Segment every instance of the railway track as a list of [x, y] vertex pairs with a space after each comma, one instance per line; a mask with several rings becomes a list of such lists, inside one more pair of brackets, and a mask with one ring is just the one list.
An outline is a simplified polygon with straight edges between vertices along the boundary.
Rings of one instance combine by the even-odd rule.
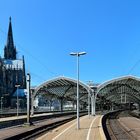
[[[27, 119], [27, 117], [25, 114], [24, 116], [14, 117], [8, 118], [4, 118], [0, 119], [0, 130], [4, 128], [15, 126], [21, 125], [25, 123], [26, 123]], [[76, 114], [76, 112], [68, 111], [70, 112], [58, 112], [50, 113], [40, 114], [32, 116], [31, 117], [31, 122], [35, 123], [36, 122], [52, 118], [56, 118], [61, 116], [65, 116], [72, 115]]]
[[108, 133], [107, 140], [134, 140], [134, 139], [130, 133], [132, 132], [128, 131], [119, 123], [118, 118], [121, 117], [130, 116], [128, 112], [119, 112], [109, 115], [106, 121], [106, 126]]
[[[51, 130], [59, 126], [72, 120], [76, 118], [76, 114], [73, 115], [63, 116], [51, 119], [49, 119], [38, 122], [32, 126], [31, 127], [23, 126], [12, 129], [13, 130], [8, 129], [3, 132], [6, 133], [7, 133], [7, 135], [2, 137], [0, 137], [0, 139], [9, 140], [33, 140], [43, 134], [50, 130]], [[80, 116], [86, 115], [88, 113], [80, 113]], [[1, 136], [1, 132], [0, 134]], [[9, 133], [9, 137], [8, 135]]]

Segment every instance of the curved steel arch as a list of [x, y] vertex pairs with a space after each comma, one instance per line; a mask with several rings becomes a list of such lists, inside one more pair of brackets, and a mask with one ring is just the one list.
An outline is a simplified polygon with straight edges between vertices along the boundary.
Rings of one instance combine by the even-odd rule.
[[140, 78], [132, 76], [133, 75], [127, 75], [129, 76], [124, 76], [113, 79], [106, 81], [98, 86], [98, 91], [96, 92], [98, 92], [106, 86], [114, 82], [116, 82], [122, 80], [132, 79], [140, 82]]
[[[114, 97], [111, 98], [109, 100], [111, 100], [112, 102], [118, 103], [121, 102], [121, 98], [119, 98], [119, 95], [116, 96], [114, 95]], [[134, 98], [131, 95], [127, 94], [127, 98], [131, 102], [139, 103], [139, 100], [136, 99], [136, 98]], [[117, 98], [116, 97], [117, 97]], [[116, 99], [115, 98], [116, 98]]]
[[[129, 93], [129, 96], [133, 97], [133, 98], [135, 102], [138, 101], [136, 102], [140, 101], [140, 78], [139, 78], [132, 76], [128, 75], [130, 76], [126, 76], [117, 78], [107, 81], [102, 84], [98, 86], [97, 94], [104, 95], [106, 96], [104, 97], [108, 97], [113, 95], [111, 94], [116, 94], [116, 91], [118, 95], [119, 93], [120, 95], [120, 92], [127, 90], [126, 93], [127, 94]], [[131, 92], [131, 93], [128, 92], [128, 90]], [[120, 90], [122, 91], [117, 91], [119, 90]]]
[[[39, 94], [40, 90], [44, 88], [45, 90], [45, 88], [47, 89], [48, 87], [54, 89], [52, 88], [56, 88], [57, 86], [57, 90], [55, 95], [58, 96], [62, 96], [60, 95], [56, 95], [59, 94], [61, 91], [60, 90], [64, 90], [65, 87], [65, 92], [70, 90], [70, 88], [76, 88], [77, 82], [77, 80], [66, 77], [56, 77], [56, 78], [49, 80], [43, 83], [37, 87], [35, 89], [34, 94], [34, 98]], [[87, 85], [80, 81], [79, 82], [79, 91], [82, 95], [81, 96], [82, 99], [84, 95], [83, 94], [89, 95], [85, 93], [91, 93], [91, 88]], [[68, 96], [64, 98], [71, 98], [72, 95], [71, 94]], [[59, 89], [58, 88], [59, 86]]]
[[[125, 90], [125, 94], [126, 92], [128, 95], [128, 93], [132, 96], [138, 100], [140, 100], [140, 97], [138, 97], [138, 93], [139, 94], [137, 90], [135, 91], [136, 90], [132, 88], [134, 87], [129, 86], [126, 84], [127, 85], [122, 84], [122, 86], [118, 85], [120, 86], [118, 87], [115, 86], [113, 90], [112, 86], [110, 91], [110, 89], [103, 89], [102, 93], [106, 96], [110, 95], [110, 96], [114, 95], [118, 94], [117, 95], [121, 93], [122, 95]], [[105, 91], [104, 90], [108, 91], [104, 94]], [[122, 91], [123, 88], [123, 93]]]

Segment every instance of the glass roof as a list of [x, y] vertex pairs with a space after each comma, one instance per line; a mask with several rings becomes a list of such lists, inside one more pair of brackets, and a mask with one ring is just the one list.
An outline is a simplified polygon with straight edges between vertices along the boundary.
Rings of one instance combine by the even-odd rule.
[[[65, 77], [59, 77], [54, 79], [53, 79], [46, 82], [45, 82], [39, 86], [37, 87], [36, 87], [34, 95], [35, 96], [43, 94], [50, 96], [52, 96], [58, 98], [63, 98], [70, 101], [76, 101], [77, 89], [77, 80]], [[84, 102], [87, 103], [88, 99], [88, 93], [91, 93], [91, 88], [87, 85], [79, 81], [79, 98], [80, 102]]]
[[111, 80], [99, 85], [98, 88], [97, 94], [100, 96], [104, 97], [105, 99], [110, 101], [113, 102], [118, 103], [122, 103], [123, 99], [126, 98], [126, 103], [132, 103], [130, 102], [139, 103], [140, 101], [140, 78], [137, 78], [133, 76], [124, 76], [126, 77], [122, 77]]

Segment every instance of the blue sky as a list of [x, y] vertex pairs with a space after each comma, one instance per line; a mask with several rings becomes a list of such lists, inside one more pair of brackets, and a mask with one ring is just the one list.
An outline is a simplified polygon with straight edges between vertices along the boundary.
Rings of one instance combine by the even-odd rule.
[[80, 57], [80, 80], [84, 82], [91, 80], [95, 83], [100, 83], [113, 78], [130, 74], [140, 77], [140, 7], [140, 1], [138, 0], [87, 0], [37, 0], [1, 0], [0, 7], [0, 53], [3, 57], [3, 49], [6, 42], [9, 19], [10, 15], [12, 18], [12, 24], [15, 44], [18, 50], [18, 57], [25, 56], [26, 64], [26, 71], [31, 73], [32, 79], [32, 85], [37, 85], [48, 79], [63, 75], [69, 77], [76, 78], [76, 58], [69, 55], [70, 52], [86, 51], [88, 53], [84, 56]]

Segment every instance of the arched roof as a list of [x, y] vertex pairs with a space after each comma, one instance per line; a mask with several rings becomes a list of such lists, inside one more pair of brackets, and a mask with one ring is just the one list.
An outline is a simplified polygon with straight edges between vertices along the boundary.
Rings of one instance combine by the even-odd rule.
[[98, 87], [97, 94], [98, 94], [105, 97], [105, 99], [109, 100], [114, 101], [120, 102], [121, 96], [124, 94], [128, 95], [127, 96], [127, 102], [136, 102], [136, 103], [140, 102], [140, 78], [129, 75], [130, 76], [126, 76], [117, 78], [107, 81], [102, 84], [101, 83]]
[[[39, 94], [45, 94], [49, 96], [53, 96], [57, 98], [63, 98], [69, 100], [76, 100], [77, 84], [77, 80], [66, 77], [58, 77], [47, 81], [43, 83], [37, 87], [35, 89], [34, 96], [37, 96]], [[79, 82], [79, 99], [84, 102], [86, 102], [87, 101], [88, 93], [91, 90], [89, 86], [80, 81]]]

